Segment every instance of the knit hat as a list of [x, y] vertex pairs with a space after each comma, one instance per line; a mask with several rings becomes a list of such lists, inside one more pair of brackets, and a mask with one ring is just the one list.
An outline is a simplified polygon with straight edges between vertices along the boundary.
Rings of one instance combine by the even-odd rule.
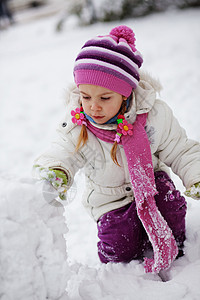
[[131, 28], [122, 25], [112, 29], [109, 35], [101, 36], [97, 36], [97, 37], [87, 41], [82, 48], [76, 59], [74, 69], [74, 76], [75, 82], [78, 86], [81, 84], [90, 84], [104, 87], [127, 97], [131, 95], [132, 89], [136, 88], [140, 80], [139, 73], [139, 68], [141, 67], [143, 60], [141, 54], [135, 49], [135, 35]]

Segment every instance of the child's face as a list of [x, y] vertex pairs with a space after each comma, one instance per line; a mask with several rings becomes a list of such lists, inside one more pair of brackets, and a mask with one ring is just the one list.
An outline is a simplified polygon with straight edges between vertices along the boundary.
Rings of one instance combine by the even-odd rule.
[[98, 124], [104, 124], [118, 113], [121, 107], [123, 100], [127, 100], [123, 96], [106, 88], [98, 86], [93, 85], [81, 84], [79, 87], [81, 98], [82, 105], [85, 112], [88, 115]]

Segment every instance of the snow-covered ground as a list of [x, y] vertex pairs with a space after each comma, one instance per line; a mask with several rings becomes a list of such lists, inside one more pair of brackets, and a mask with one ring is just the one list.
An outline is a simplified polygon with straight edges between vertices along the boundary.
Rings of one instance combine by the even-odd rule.
[[[31, 181], [31, 169], [33, 161], [49, 144], [54, 135], [57, 124], [65, 112], [64, 97], [67, 86], [73, 81], [72, 70], [75, 57], [83, 43], [88, 39], [99, 34], [107, 34], [112, 27], [121, 24], [117, 22], [81, 27], [75, 26], [76, 20], [72, 18], [65, 24], [64, 32], [55, 33], [57, 16], [48, 18], [27, 24], [18, 24], [0, 33], [0, 187], [0, 300], [9, 300], [59, 299], [112, 300], [152, 299], [195, 300], [200, 299], [200, 202], [188, 198], [187, 229], [187, 239], [185, 243], [185, 256], [174, 262], [171, 268], [162, 275], [164, 283], [158, 275], [145, 274], [141, 262], [133, 261], [128, 264], [113, 264], [103, 265], [99, 263], [96, 246], [96, 224], [91, 220], [83, 209], [80, 202], [84, 181], [81, 173], [77, 175], [73, 190], [76, 196], [73, 202], [65, 208], [66, 223], [69, 230], [66, 237], [68, 264], [66, 263], [62, 235], [67, 230], [64, 224], [63, 209], [50, 206], [45, 202], [41, 193], [41, 186]], [[144, 68], [160, 79], [164, 89], [160, 95], [173, 109], [182, 126], [186, 129], [189, 137], [200, 141], [200, 115], [199, 94], [200, 66], [199, 54], [200, 50], [200, 9], [180, 11], [172, 11], [139, 19], [130, 19], [122, 22], [134, 29], [137, 38], [136, 45], [144, 57]], [[173, 174], [178, 189], [184, 191], [181, 181]], [[66, 286], [67, 293], [63, 294]]]

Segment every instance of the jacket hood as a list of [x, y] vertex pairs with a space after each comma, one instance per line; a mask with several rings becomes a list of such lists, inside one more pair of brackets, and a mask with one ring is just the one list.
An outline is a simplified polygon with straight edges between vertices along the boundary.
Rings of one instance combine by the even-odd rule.
[[[140, 79], [138, 87], [133, 91], [131, 100], [128, 112], [127, 111], [124, 115], [129, 123], [133, 123], [135, 121], [137, 114], [148, 113], [153, 107], [154, 103], [156, 99], [157, 93], [160, 93], [162, 87], [159, 81], [155, 79], [148, 73], [140, 70]], [[80, 106], [80, 95], [79, 90], [75, 84], [72, 84], [69, 88], [67, 94], [66, 100], [66, 104], [69, 110], [70, 111], [75, 108]], [[97, 127], [104, 127], [104, 129], [114, 129], [116, 126], [116, 124], [109, 124], [105, 125], [97, 125]]]
[[140, 71], [140, 79], [138, 87], [133, 91], [132, 96], [132, 100], [130, 106], [130, 107], [127, 113], [125, 113], [125, 117], [131, 124], [135, 121], [137, 113], [138, 114], [147, 113], [152, 109], [156, 99], [157, 95], [157, 93], [159, 94], [162, 88], [162, 87], [159, 81], [153, 78], [149, 73], [142, 71]]

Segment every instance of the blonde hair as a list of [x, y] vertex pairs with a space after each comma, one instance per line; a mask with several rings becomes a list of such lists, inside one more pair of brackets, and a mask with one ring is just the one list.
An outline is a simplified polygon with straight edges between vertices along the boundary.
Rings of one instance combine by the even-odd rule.
[[[81, 131], [79, 136], [78, 139], [77, 143], [76, 148], [75, 150], [77, 151], [86, 144], [86, 143], [88, 139], [88, 135], [86, 125], [82, 125]], [[113, 161], [116, 165], [120, 166], [117, 160], [117, 149], [118, 143], [115, 141], [112, 147], [110, 154]], [[123, 97], [124, 100], [123, 100], [120, 111], [120, 115], [121, 114], [123, 115], [126, 111], [126, 101], [124, 101], [128, 98]]]
[[77, 144], [75, 149], [76, 151], [76, 153], [79, 149], [80, 148], [85, 145], [88, 139], [88, 135], [86, 127], [86, 125], [82, 125], [81, 131], [79, 136], [78, 139]]

